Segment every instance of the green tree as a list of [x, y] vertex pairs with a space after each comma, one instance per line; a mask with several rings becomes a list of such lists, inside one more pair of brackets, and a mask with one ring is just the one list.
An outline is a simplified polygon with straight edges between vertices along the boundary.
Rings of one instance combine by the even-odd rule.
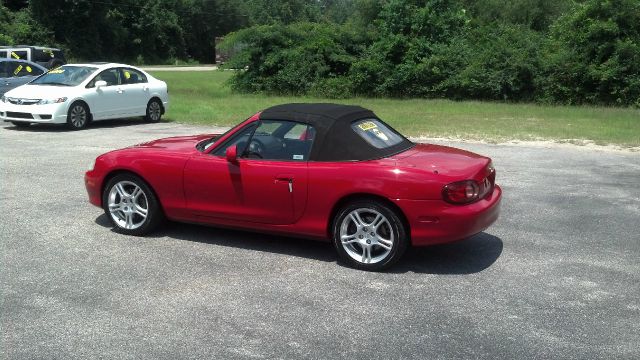
[[331, 96], [344, 96], [351, 93], [349, 86], [337, 86], [341, 90], [337, 93], [333, 90], [340, 81], [344, 81], [351, 64], [363, 50], [365, 41], [360, 34], [351, 32], [347, 27], [335, 24], [298, 23], [287, 25], [263, 25], [241, 30], [225, 38], [225, 46], [240, 48], [239, 52], [226, 66], [234, 68], [245, 68], [245, 71], [238, 71], [232, 79], [232, 85], [235, 90], [246, 92], [260, 92], [284, 94], [302, 94], [310, 92], [320, 93]]
[[579, 103], [629, 105], [640, 106], [640, 3], [636, 0], [589, 0], [577, 7], [575, 11], [568, 13], [553, 26], [551, 38], [546, 51], [546, 70], [540, 81], [543, 93], [542, 98], [548, 101], [555, 101], [569, 103]]
[[470, 13], [475, 22], [482, 24], [504, 23], [511, 24], [524, 25], [535, 31], [547, 31], [551, 25], [563, 14], [570, 10], [575, 4], [575, 0], [513, 0], [509, 1], [497, 0], [464, 0], [463, 2], [465, 7]]
[[448, 43], [462, 31], [468, 19], [464, 10], [455, 0], [389, 0], [382, 7], [375, 22], [378, 32], [377, 40], [371, 44], [364, 55], [353, 66], [350, 72], [350, 76], [358, 93], [367, 95], [400, 96], [416, 96], [421, 94], [423, 86], [417, 81], [422, 75], [422, 70], [419, 64], [431, 56], [435, 48]]

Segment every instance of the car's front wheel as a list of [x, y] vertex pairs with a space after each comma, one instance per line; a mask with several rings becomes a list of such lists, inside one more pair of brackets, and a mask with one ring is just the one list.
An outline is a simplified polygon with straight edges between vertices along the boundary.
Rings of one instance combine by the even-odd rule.
[[147, 106], [146, 113], [144, 120], [148, 122], [158, 122], [161, 120], [162, 112], [162, 105], [159, 100], [154, 98], [150, 100]]
[[375, 271], [386, 269], [399, 260], [407, 248], [408, 240], [406, 226], [394, 209], [379, 201], [371, 200], [359, 200], [346, 205], [336, 214], [333, 224], [333, 239], [334, 245], [341, 259], [351, 266], [362, 270]]
[[88, 123], [90, 118], [90, 114], [88, 106], [82, 102], [79, 101], [72, 104], [68, 110], [67, 119], [67, 125], [70, 129], [74, 130], [78, 130], [82, 129], [86, 127]]
[[158, 201], [154, 193], [144, 180], [132, 174], [121, 174], [114, 177], [110, 180], [105, 188], [103, 195], [103, 207], [106, 214], [114, 226], [114, 230], [123, 234], [139, 236], [150, 232], [157, 228], [162, 221], [164, 217]]

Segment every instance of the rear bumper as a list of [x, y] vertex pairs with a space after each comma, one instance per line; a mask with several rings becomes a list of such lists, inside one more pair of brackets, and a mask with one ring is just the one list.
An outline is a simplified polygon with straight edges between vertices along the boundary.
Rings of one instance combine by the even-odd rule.
[[409, 223], [411, 231], [411, 241], [414, 246], [422, 246], [445, 243], [461, 240], [483, 231], [496, 221], [499, 216], [502, 191], [500, 187], [496, 185], [493, 192], [488, 196], [481, 200], [472, 204], [464, 205], [452, 205], [440, 200], [399, 200], [395, 201], [405, 214]]

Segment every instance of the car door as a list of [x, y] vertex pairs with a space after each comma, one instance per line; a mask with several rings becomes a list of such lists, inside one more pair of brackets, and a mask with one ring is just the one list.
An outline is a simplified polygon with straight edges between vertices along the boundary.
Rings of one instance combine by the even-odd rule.
[[[210, 154], [198, 154], [187, 162], [184, 172], [184, 183], [187, 208], [195, 214], [203, 217], [227, 219], [239, 221], [284, 225], [293, 223], [301, 217], [306, 206], [308, 182], [308, 154], [310, 143], [306, 153], [300, 150], [290, 153], [287, 148], [281, 145], [285, 143], [273, 132], [282, 126], [292, 127], [289, 121], [270, 121], [251, 125], [241, 130], [230, 140], [218, 147]], [[224, 155], [227, 148], [235, 144], [241, 153], [235, 162], [228, 161]]]
[[121, 68], [121, 74], [122, 84], [120, 88], [122, 92], [124, 105], [125, 105], [124, 113], [128, 116], [138, 116], [145, 115], [147, 104], [150, 99], [148, 83], [146, 76], [141, 72], [131, 68]]
[[[120, 117], [124, 116], [124, 109], [126, 105], [123, 102], [124, 97], [120, 88], [120, 72], [118, 68], [111, 68], [101, 72], [92, 79], [87, 85], [87, 91], [85, 98], [90, 108], [94, 120]], [[105, 81], [108, 85], [97, 88], [94, 83], [101, 80]]]

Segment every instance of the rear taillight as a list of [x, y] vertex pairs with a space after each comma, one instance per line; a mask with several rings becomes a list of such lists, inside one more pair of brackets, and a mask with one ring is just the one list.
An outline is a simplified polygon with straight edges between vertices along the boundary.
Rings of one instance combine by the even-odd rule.
[[464, 204], [472, 202], [479, 198], [479, 194], [480, 188], [477, 182], [473, 180], [465, 180], [463, 181], [455, 182], [444, 186], [442, 191], [442, 195], [444, 200], [450, 203], [457, 204]]

